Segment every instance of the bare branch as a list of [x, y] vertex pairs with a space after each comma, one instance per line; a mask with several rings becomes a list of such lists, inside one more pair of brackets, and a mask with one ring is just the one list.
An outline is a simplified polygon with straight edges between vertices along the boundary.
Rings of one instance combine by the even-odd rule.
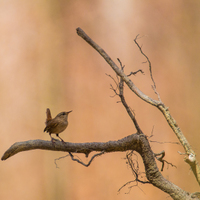
[[110, 75], [106, 73], [106, 75], [112, 79], [118, 88], [118, 84], [114, 78]]
[[[119, 188], [118, 193], [125, 187], [130, 184], [132, 183], [136, 183], [135, 184], [134, 186], [137, 186], [137, 182], [134, 180], [132, 181], [130, 181], [126, 183], [122, 186]], [[133, 187], [132, 185], [130, 189], [130, 186], [129, 188], [129, 192], [127, 193], [129, 193], [131, 188], [132, 188]]]
[[77, 34], [81, 37], [88, 43], [97, 51], [99, 52], [99, 53], [106, 61], [112, 68], [116, 73], [119, 77], [120, 76], [123, 80], [134, 93], [139, 97], [148, 103], [152, 104], [152, 105], [156, 106], [160, 104], [161, 104], [161, 102], [153, 99], [144, 94], [143, 92], [139, 90], [123, 71], [116, 65], [106, 52], [91, 39], [81, 28], [77, 28]]
[[56, 168], [59, 168], [57, 164], [57, 160], [59, 160], [67, 157], [70, 156], [72, 160], [77, 162], [81, 164], [86, 167], [88, 167], [94, 159], [96, 157], [101, 155], [105, 153], [104, 151], [103, 151], [99, 153], [92, 156], [92, 157], [88, 163], [88, 164], [83, 163], [83, 162], [78, 159], [75, 159], [72, 153], [70, 151], [69, 154], [55, 159], [54, 162], [56, 166]]
[[14, 155], [20, 152], [38, 149], [44, 150], [59, 151], [67, 152], [82, 153], [86, 154], [87, 157], [91, 151], [98, 151], [103, 152], [101, 151], [107, 152], [124, 151], [129, 150], [135, 148], [137, 149], [137, 144], [139, 139], [137, 134], [131, 134], [133, 135], [128, 136], [117, 141], [111, 141], [103, 143], [99, 142], [85, 143], [72, 143], [66, 142], [64, 143], [60, 141], [56, 141], [53, 145], [51, 141], [37, 140], [32, 140], [21, 142], [14, 143], [4, 154], [1, 159], [1, 160], [5, 160]]
[[158, 153], [154, 153], [155, 156], [157, 160], [161, 162], [162, 164], [161, 171], [163, 171], [164, 167], [165, 162], [166, 163], [172, 166], [173, 167], [178, 168], [176, 166], [169, 162], [163, 159], [165, 156], [165, 151], [163, 150], [162, 152]]
[[119, 95], [117, 91], [118, 85], [116, 89], [111, 85], [113, 84], [110, 84], [111, 88], [110, 89], [114, 91], [115, 95], [111, 97], [113, 97], [117, 95], [118, 96]]
[[[51, 141], [36, 140], [32, 140], [23, 142], [19, 142], [14, 144], [6, 151], [1, 159], [4, 160], [20, 152], [25, 151], [36, 149], [50, 150], [55, 151], [71, 152], [80, 153], [84, 153], [87, 157], [90, 152], [94, 151], [99, 152], [97, 151], [104, 152], [111, 152], [122, 151], [133, 150], [139, 153], [143, 160], [145, 168], [147, 178], [150, 183], [159, 188], [173, 197], [178, 193], [179, 195], [184, 197], [189, 194], [183, 190], [172, 183], [165, 179], [159, 171], [156, 164], [155, 160], [154, 155], [151, 149], [146, 136], [142, 134], [138, 135], [139, 134], [133, 134], [128, 136], [117, 141], [110, 141], [103, 143], [99, 142], [85, 143], [70, 143], [68, 142], [64, 143], [60, 141], [56, 141], [53, 146]], [[162, 184], [159, 183], [162, 182]]]
[[140, 69], [134, 72], [130, 72], [130, 74], [126, 76], [128, 76], [128, 77], [132, 75], [136, 75], [139, 71], [140, 72], [143, 74], [145, 73]]
[[54, 162], [56, 166], [56, 168], [59, 168], [57, 164], [57, 160], [59, 160], [67, 157], [68, 156], [70, 155], [67, 155], [54, 159]]
[[83, 163], [83, 162], [78, 159], [75, 159], [72, 153], [70, 151], [69, 154], [72, 160], [77, 162], [81, 164], [86, 167], [88, 167], [91, 163], [95, 157], [99, 156], [105, 153], [103, 150], [102, 152], [94, 155], [92, 157], [88, 163], [88, 164]]
[[180, 143], [178, 142], [165, 142], [157, 141], [149, 140], [149, 142], [154, 142], [160, 144], [173, 144], [180, 145]]
[[[133, 113], [131, 109], [126, 102], [124, 95], [124, 82], [122, 78], [120, 76], [119, 91], [120, 92], [119, 95], [120, 98], [122, 103], [126, 110], [133, 122], [135, 126], [138, 133], [139, 134], [143, 134], [141, 128], [139, 126], [139, 124], [138, 124], [134, 114]], [[120, 62], [121, 69], [123, 72], [124, 66], [122, 64], [122, 63], [118, 58], [119, 63]]]
[[128, 161], [128, 165], [129, 165], [135, 178], [135, 181], [138, 182], [145, 184], [147, 183], [150, 184], [150, 182], [148, 181], [144, 181], [139, 178], [139, 177], [141, 174], [139, 171], [139, 164], [137, 160], [135, 160], [135, 163], [132, 157], [134, 156], [132, 155], [135, 155], [133, 151], [129, 152], [131, 153], [127, 153], [126, 157]]
[[[114, 91], [115, 95], [119, 96], [121, 100], [120, 102], [122, 103], [126, 110], [133, 122], [135, 126], [137, 131], [138, 131], [138, 134], [142, 134], [142, 132], [139, 126], [139, 125], [136, 120], [135, 116], [133, 112], [126, 102], [125, 100], [124, 93], [124, 85], [123, 80], [120, 76], [120, 80], [119, 83], [116, 82], [114, 78], [110, 75], [105, 74], [108, 76], [114, 81], [116, 85], [116, 90], [111, 84], [111, 89]], [[125, 65], [122, 65], [122, 63], [118, 57], [117, 59], [120, 64], [121, 70], [123, 71], [125, 67]], [[119, 93], [116, 91], [119, 90]]]
[[[116, 88], [114, 88], [112, 84], [110, 84], [111, 88], [110, 89], [114, 91], [115, 95], [110, 96], [112, 97], [112, 98], [116, 96], [119, 96], [118, 92], [119, 88], [119, 84], [118, 83], [111, 75], [107, 74], [106, 75], [112, 79], [116, 85]], [[117, 78], [118, 80], [118, 75]], [[117, 101], [117, 103], [118, 103], [118, 102]]]
[[153, 77], [151, 63], [148, 57], [142, 50], [142, 46], [139, 45], [137, 41], [137, 39], [140, 39], [142, 37], [138, 38], [139, 35], [137, 35], [135, 39], [134, 40], [134, 41], [138, 47], [142, 55], [146, 58], [149, 65], [150, 76], [153, 83], [153, 86], [152, 87], [154, 91], [157, 95], [160, 102], [161, 102], [160, 96], [156, 89], [156, 84]]
[[118, 57], [117, 59], [120, 64], [122, 70], [123, 70], [125, 66], [123, 66], [121, 61]]
[[[146, 95], [135, 86], [135, 85], [123, 71], [123, 70], [118, 67], [104, 50], [93, 41], [81, 28], [77, 28], [77, 34], [81, 37], [90, 45], [102, 56], [115, 72], [118, 76], [120, 76], [130, 89], [132, 91], [140, 98], [146, 102], [152, 105], [157, 107], [163, 114], [169, 125], [172, 129], [181, 143], [185, 150], [188, 156], [192, 154], [192, 155], [196, 155], [194, 151], [185, 137], [182, 132], [180, 128], [173, 117], [171, 115], [168, 108], [160, 100], [158, 101], [151, 98]], [[197, 161], [195, 163], [195, 171], [193, 171], [196, 178], [199, 184], [200, 184], [200, 167]], [[150, 73], [152, 76], [152, 72], [151, 65], [149, 62], [149, 67]], [[190, 161], [189, 163], [191, 167], [193, 167], [193, 163], [190, 164]], [[147, 56], [143, 55], [146, 57], [147, 61], [149, 60]], [[138, 35], [135, 39], [135, 42], [138, 38]], [[153, 79], [152, 81], [155, 83]], [[141, 49], [140, 45], [139, 48]], [[154, 87], [155, 89], [155, 84]]]

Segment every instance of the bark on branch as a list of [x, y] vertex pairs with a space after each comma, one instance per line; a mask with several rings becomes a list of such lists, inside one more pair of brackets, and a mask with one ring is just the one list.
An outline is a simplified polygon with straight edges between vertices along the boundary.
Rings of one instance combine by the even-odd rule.
[[72, 143], [66, 142], [64, 143], [60, 141], [56, 141], [54, 144], [50, 141], [38, 140], [32, 140], [21, 142], [14, 143], [4, 154], [1, 159], [1, 160], [5, 160], [14, 155], [20, 152], [25, 151], [39, 149], [44, 150], [59, 151], [77, 153], [84, 153], [87, 157], [91, 152], [95, 151], [114, 152], [119, 151], [123, 152], [128, 150], [137, 149], [137, 142], [139, 138], [137, 134], [133, 134], [133, 135], [128, 136], [117, 141], [110, 141], [103, 143], [99, 142], [85, 143]]

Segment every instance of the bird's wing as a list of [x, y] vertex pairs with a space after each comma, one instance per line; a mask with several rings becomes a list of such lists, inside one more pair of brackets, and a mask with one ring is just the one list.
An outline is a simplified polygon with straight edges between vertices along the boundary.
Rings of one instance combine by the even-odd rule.
[[44, 132], [46, 131], [49, 132], [51, 128], [52, 129], [53, 129], [57, 127], [59, 123], [57, 123], [53, 121], [49, 121], [48, 123], [47, 121], [47, 126], [45, 127]]

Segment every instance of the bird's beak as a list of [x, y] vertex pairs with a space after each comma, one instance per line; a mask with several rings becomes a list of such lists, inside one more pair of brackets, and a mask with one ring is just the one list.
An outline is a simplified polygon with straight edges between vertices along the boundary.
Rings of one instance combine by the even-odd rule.
[[71, 112], [72, 112], [72, 110], [67, 112], [69, 114]]

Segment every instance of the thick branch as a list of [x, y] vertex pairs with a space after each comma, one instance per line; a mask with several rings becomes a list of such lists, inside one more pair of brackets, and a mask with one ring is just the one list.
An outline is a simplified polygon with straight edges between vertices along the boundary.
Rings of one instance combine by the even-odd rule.
[[[188, 194], [186, 192], [175, 185], [171, 183], [162, 176], [158, 169], [154, 158], [154, 154], [151, 149], [147, 139], [145, 135], [133, 134], [128, 136], [117, 141], [110, 141], [103, 143], [99, 142], [85, 143], [63, 143], [57, 140], [53, 146], [51, 141], [36, 140], [32, 140], [23, 142], [18, 142], [14, 144], [6, 151], [1, 159], [4, 160], [20, 152], [25, 151], [36, 149], [59, 151], [69, 152], [82, 153], [86, 154], [87, 157], [91, 151], [108, 152], [125, 151], [130, 150], [134, 150], [140, 154], [143, 159], [144, 164], [147, 178], [150, 183], [171, 195], [173, 199], [178, 199], [177, 197], [181, 195], [181, 197]], [[186, 198], [181, 198], [184, 199]]]
[[[163, 191], [167, 193], [174, 199], [181, 200], [179, 199], [184, 200], [191, 199], [188, 193], [169, 181], [164, 178], [159, 171], [156, 164], [155, 163], [154, 154], [151, 149], [149, 144], [148, 141], [144, 135], [140, 135], [140, 137], [141, 147], [142, 147], [140, 152], [138, 152], [141, 156], [143, 160], [145, 167], [146, 175], [148, 180], [155, 186], [159, 188]], [[150, 172], [150, 173], [147, 172], [151, 171]]]
[[102, 151], [106, 152], [125, 151], [133, 149], [137, 149], [137, 142], [139, 138], [137, 134], [133, 134], [133, 135], [128, 136], [117, 141], [109, 141], [104, 143], [100, 142], [84, 143], [72, 143], [66, 142], [64, 145], [61, 141], [56, 141], [53, 145], [51, 141], [37, 140], [32, 140], [21, 142], [14, 143], [4, 154], [1, 159], [1, 160], [5, 160], [14, 155], [20, 152], [25, 151], [38, 149], [45, 150], [58, 151], [69, 152], [82, 153], [86, 154], [87, 157], [91, 151], [98, 151], [102, 152]]
[[36, 140], [32, 140], [23, 142], [18, 142], [14, 144], [6, 151], [1, 159], [4, 160], [20, 152], [25, 151], [37, 149], [57, 151], [71, 152], [80, 153], [84, 153], [87, 157], [90, 152], [94, 151], [107, 152], [111, 152], [122, 151], [133, 150], [139, 153], [143, 160], [145, 166], [146, 176], [150, 183], [159, 188], [163, 191], [168, 193], [173, 199], [186, 199], [185, 197], [190, 195], [177, 186], [165, 179], [159, 171], [154, 158], [154, 154], [151, 149], [147, 139], [145, 135], [133, 134], [128, 136], [117, 141], [109, 141], [104, 143], [99, 142], [85, 143], [68, 143], [68, 142], [64, 144], [63, 142], [57, 141], [53, 145], [51, 141]]

